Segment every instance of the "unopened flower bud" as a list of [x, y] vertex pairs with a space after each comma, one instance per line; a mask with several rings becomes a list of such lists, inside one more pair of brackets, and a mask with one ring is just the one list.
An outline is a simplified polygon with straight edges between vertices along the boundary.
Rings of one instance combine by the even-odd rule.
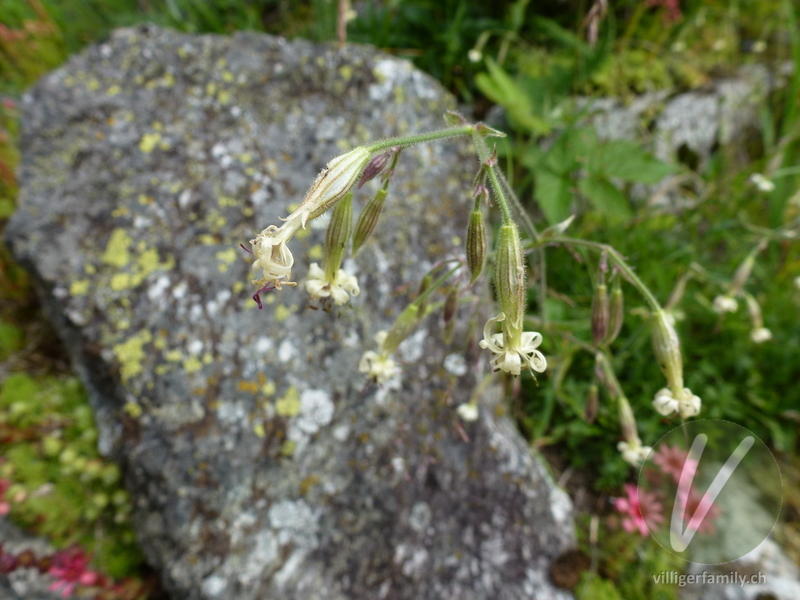
[[416, 303], [410, 303], [398, 317], [388, 332], [381, 345], [382, 352], [386, 354], [391, 354], [395, 352], [402, 341], [408, 337], [418, 323], [419, 307]]
[[291, 220], [299, 217], [301, 225], [305, 227], [306, 222], [320, 216], [353, 189], [360, 179], [363, 171], [371, 159], [371, 153], [366, 147], [357, 147], [349, 152], [332, 159], [317, 177], [296, 211], [285, 220]]
[[371, 235], [375, 228], [382, 210], [387, 193], [386, 188], [380, 188], [370, 200], [361, 212], [357, 221], [353, 238], [353, 254], [354, 256]]
[[327, 229], [324, 247], [324, 268], [326, 277], [330, 281], [335, 280], [345, 252], [352, 230], [352, 193], [348, 193], [333, 209], [330, 222]]
[[679, 339], [675, 330], [663, 310], [659, 309], [653, 313], [653, 322], [652, 339], [655, 356], [667, 380], [669, 389], [678, 394], [683, 387], [682, 362]]
[[598, 284], [595, 288], [595, 292], [593, 297], [591, 311], [591, 326], [592, 340], [595, 345], [599, 345], [605, 337], [608, 329], [609, 315], [609, 307], [607, 289], [606, 284]]
[[737, 269], [734, 275], [732, 283], [732, 289], [735, 293], [741, 291], [750, 275], [755, 262], [755, 254], [752, 253], [747, 256]]
[[389, 150], [378, 155], [370, 160], [363, 172], [359, 181], [357, 188], [360, 189], [364, 184], [378, 176], [385, 168], [389, 160], [395, 152], [395, 150]]
[[630, 443], [639, 440], [635, 418], [631, 407], [628, 400], [624, 395], [620, 395], [617, 399], [618, 403], [619, 416], [620, 426], [625, 440]]
[[457, 310], [459, 291], [457, 286], [453, 286], [446, 298], [443, 309], [443, 319], [446, 324], [453, 320]]
[[510, 221], [501, 226], [496, 254], [495, 273], [495, 285], [502, 312], [511, 327], [521, 332], [526, 300], [525, 275], [525, 265], [518, 230], [514, 222]]
[[612, 291], [609, 306], [609, 318], [608, 327], [605, 340], [606, 344], [610, 344], [619, 336], [624, 319], [624, 302], [623, 293], [621, 288], [617, 283]]
[[597, 385], [593, 384], [589, 388], [584, 414], [584, 420], [588, 423], [592, 424], [595, 420], [599, 409], [599, 390]]
[[470, 286], [474, 283], [482, 272], [485, 261], [486, 253], [486, 234], [483, 214], [480, 208], [475, 208], [470, 214], [466, 239], [466, 246], [467, 264], [471, 275]]

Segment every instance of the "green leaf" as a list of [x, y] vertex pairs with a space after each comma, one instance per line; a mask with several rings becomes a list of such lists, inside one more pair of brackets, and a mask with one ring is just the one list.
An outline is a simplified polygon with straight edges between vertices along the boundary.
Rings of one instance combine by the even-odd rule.
[[566, 177], [546, 169], [540, 169], [534, 173], [535, 187], [535, 197], [549, 223], [554, 224], [560, 222], [569, 217], [571, 200], [570, 187], [570, 180]]
[[596, 176], [590, 175], [579, 182], [578, 188], [588, 199], [597, 210], [603, 214], [608, 216], [629, 219], [632, 215], [628, 200], [611, 182], [606, 179]]
[[631, 140], [615, 140], [604, 143], [592, 156], [587, 168], [594, 173], [610, 178], [618, 178], [626, 181], [639, 182], [649, 184], [657, 183], [676, 170], [673, 166], [652, 156], [643, 149], [639, 143]]
[[489, 73], [481, 73], [476, 76], [476, 85], [487, 97], [505, 108], [509, 117], [515, 125], [527, 132], [541, 135], [549, 133], [550, 127], [546, 121], [540, 117], [535, 115], [532, 100], [513, 78], [491, 59], [487, 57], [486, 62]]

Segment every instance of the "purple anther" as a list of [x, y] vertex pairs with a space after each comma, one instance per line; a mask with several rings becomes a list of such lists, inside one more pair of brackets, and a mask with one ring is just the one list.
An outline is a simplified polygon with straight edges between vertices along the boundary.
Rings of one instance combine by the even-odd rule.
[[253, 299], [257, 304], [260, 311], [263, 307], [263, 305], [260, 297], [261, 293], [275, 289], [275, 285], [271, 282], [266, 285], [260, 289], [252, 296]]
[[253, 254], [253, 252], [247, 248], [242, 244], [241, 243], [239, 244], [241, 248], [250, 254]]

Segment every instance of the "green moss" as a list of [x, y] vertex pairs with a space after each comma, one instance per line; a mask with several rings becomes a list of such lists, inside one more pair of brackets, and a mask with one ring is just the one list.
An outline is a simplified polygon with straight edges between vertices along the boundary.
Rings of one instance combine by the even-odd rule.
[[8, 493], [11, 509], [10, 516], [15, 522], [49, 538], [55, 546], [63, 548], [77, 542], [94, 556], [93, 566], [116, 578], [132, 575], [140, 567], [142, 560], [127, 520], [131, 509], [130, 497], [120, 486], [120, 471], [116, 465], [104, 461], [97, 452], [94, 419], [84, 391], [74, 378], [34, 377], [16, 372], [0, 384], [0, 427], [6, 442], [0, 449], [0, 476], [12, 482]]

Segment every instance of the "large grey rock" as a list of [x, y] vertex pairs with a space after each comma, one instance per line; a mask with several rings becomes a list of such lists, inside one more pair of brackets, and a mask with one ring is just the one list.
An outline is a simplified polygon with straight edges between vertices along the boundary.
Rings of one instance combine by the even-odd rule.
[[[549, 561], [572, 544], [571, 504], [502, 413], [498, 387], [486, 388], [479, 421], [461, 427], [453, 407], [467, 400], [487, 370], [486, 359], [465, 338], [466, 322], [449, 348], [441, 342], [436, 319], [430, 319], [402, 346], [403, 375], [381, 389], [366, 384], [356, 365], [363, 350], [372, 349], [374, 332], [387, 328], [408, 299], [399, 285], [418, 279], [435, 260], [458, 252], [470, 204], [467, 188], [477, 164], [466, 148], [449, 141], [405, 152], [377, 236], [348, 268], [357, 270], [363, 292], [353, 306], [329, 313], [309, 309], [301, 287], [274, 294], [260, 313], [250, 298], [248, 255], [237, 248], [299, 201], [323, 163], [349, 146], [396, 133], [436, 128], [453, 101], [436, 83], [406, 63], [361, 47], [334, 48], [252, 34], [194, 37], [150, 28], [117, 31], [106, 44], [89, 49], [43, 80], [24, 99], [20, 207], [7, 228], [13, 253], [32, 271], [45, 306], [63, 338], [96, 408], [103, 452], [120, 460], [136, 505], [135, 524], [148, 560], [160, 569], [175, 598], [393, 599], [566, 598], [547, 578]], [[306, 238], [292, 241], [300, 281], [324, 234], [317, 225]], [[483, 303], [476, 313], [484, 320], [492, 310]]]

